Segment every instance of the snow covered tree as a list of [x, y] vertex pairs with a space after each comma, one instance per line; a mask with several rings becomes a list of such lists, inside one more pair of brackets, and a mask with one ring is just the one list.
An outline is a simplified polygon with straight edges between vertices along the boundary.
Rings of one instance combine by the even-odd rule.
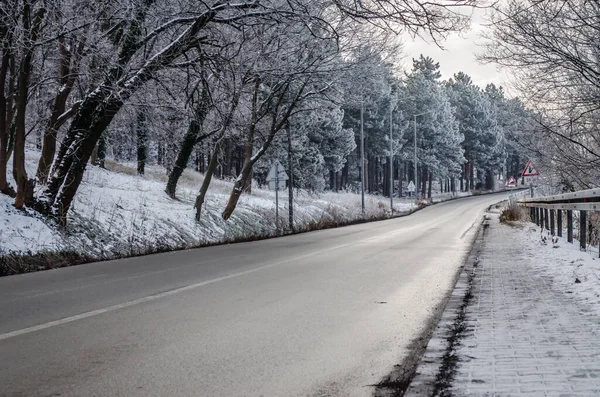
[[[455, 118], [446, 90], [442, 86], [440, 80], [439, 64], [428, 57], [421, 56], [413, 61], [413, 68], [407, 76], [404, 91], [413, 99], [403, 103], [401, 107], [405, 116], [414, 123], [416, 115], [421, 115], [416, 118], [418, 158], [418, 169], [421, 194], [431, 196], [431, 187], [427, 188], [426, 184], [428, 180], [430, 186], [434, 177], [456, 176], [464, 159], [461, 144], [465, 136], [460, 132], [458, 123]], [[414, 145], [414, 137], [409, 133], [411, 145]]]
[[[460, 131], [464, 136], [463, 146], [465, 153], [466, 162], [463, 174], [466, 182], [465, 191], [471, 190], [476, 187], [474, 170], [478, 170], [478, 180], [483, 181], [487, 173], [488, 188], [493, 188], [491, 175], [501, 169], [504, 163], [504, 138], [502, 132], [497, 123], [496, 108], [491, 101], [489, 96], [478, 87], [473, 84], [469, 76], [461, 72], [454, 75], [454, 78], [447, 83], [448, 91], [452, 104], [455, 109], [455, 117], [459, 124]], [[463, 188], [461, 179], [461, 190]]]

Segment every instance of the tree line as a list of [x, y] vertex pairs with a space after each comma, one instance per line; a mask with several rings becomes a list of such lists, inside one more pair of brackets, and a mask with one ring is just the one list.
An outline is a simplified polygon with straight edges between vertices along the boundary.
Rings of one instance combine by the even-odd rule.
[[[424, 56], [414, 61], [411, 71], [402, 74], [393, 64], [402, 51], [395, 38], [398, 32], [431, 35], [435, 40], [468, 27], [468, 18], [452, 7], [474, 4], [471, 0], [432, 3], [419, 0], [404, 0], [393, 3], [315, 0], [246, 0], [234, 3], [221, 1], [100, 0], [96, 2], [24, 0], [5, 0], [0, 7], [0, 192], [15, 198], [16, 208], [30, 207], [57, 220], [63, 226], [89, 163], [102, 166], [107, 158], [136, 162], [138, 174], [144, 174], [147, 163], [164, 165], [169, 177], [164, 192], [175, 199], [182, 172], [192, 166], [205, 175], [195, 205], [198, 220], [212, 177], [232, 179], [233, 187], [221, 217], [229, 219], [242, 193], [251, 189], [252, 179], [263, 182], [269, 165], [274, 158], [287, 159], [287, 152], [293, 152], [294, 186], [314, 190], [359, 189], [361, 172], [368, 192], [390, 194], [388, 161], [393, 153], [393, 178], [399, 191], [415, 170], [412, 154], [414, 119], [417, 114], [418, 169], [421, 193], [431, 192], [432, 179], [440, 180], [447, 190], [471, 190], [479, 183], [490, 185], [494, 176], [519, 166], [520, 149], [511, 135], [528, 128], [530, 114], [519, 100], [506, 98], [501, 88], [491, 85], [481, 90], [462, 72], [447, 81], [441, 81], [438, 64]], [[27, 146], [35, 146], [41, 152], [35, 175], [28, 175], [25, 165]], [[359, 153], [361, 124], [364, 130], [365, 164], [361, 167]], [[13, 182], [7, 177], [8, 163], [12, 160]]]
[[600, 76], [598, 39], [600, 35], [600, 2], [584, 0], [566, 0], [553, 2], [509, 0], [495, 5], [491, 21], [493, 28], [486, 41], [486, 47], [481, 59], [501, 65], [515, 75], [515, 85], [527, 105], [535, 115], [530, 135], [514, 137], [518, 144], [538, 158], [547, 175], [552, 175], [557, 185], [566, 191], [598, 187], [600, 183], [600, 136], [598, 129], [600, 118]]

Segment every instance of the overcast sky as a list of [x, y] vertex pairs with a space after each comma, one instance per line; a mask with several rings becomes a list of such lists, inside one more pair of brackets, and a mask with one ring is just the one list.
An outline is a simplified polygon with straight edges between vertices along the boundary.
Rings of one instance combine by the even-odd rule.
[[486, 25], [486, 17], [489, 11], [477, 9], [473, 11], [471, 29], [459, 35], [454, 34], [440, 44], [445, 48], [441, 49], [433, 43], [418, 38], [414, 40], [409, 37], [403, 38], [404, 48], [404, 57], [403, 64], [406, 70], [410, 70], [413, 58], [417, 58], [421, 54], [429, 56], [439, 63], [443, 79], [447, 79], [460, 71], [470, 75], [474, 83], [482, 87], [489, 83], [503, 86], [507, 90], [508, 77], [506, 73], [497, 69], [495, 65], [479, 63], [476, 59], [476, 54], [482, 52], [480, 44], [484, 41], [480, 36], [482, 32], [489, 29]]

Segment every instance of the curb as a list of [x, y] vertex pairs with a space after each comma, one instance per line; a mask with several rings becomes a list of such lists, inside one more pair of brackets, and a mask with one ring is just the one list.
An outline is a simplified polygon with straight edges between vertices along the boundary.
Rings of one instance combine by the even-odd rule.
[[471, 290], [472, 274], [479, 261], [479, 256], [482, 250], [485, 237], [485, 231], [489, 224], [490, 217], [485, 215], [478, 228], [475, 240], [453, 290], [430, 340], [427, 345], [425, 352], [416, 370], [415, 375], [405, 393], [404, 397], [436, 396], [440, 388], [440, 382], [444, 382], [439, 377], [444, 366], [450, 366], [444, 369], [451, 374], [453, 370], [453, 364], [447, 361], [455, 362], [450, 340], [457, 335], [454, 331], [459, 316], [464, 307]]

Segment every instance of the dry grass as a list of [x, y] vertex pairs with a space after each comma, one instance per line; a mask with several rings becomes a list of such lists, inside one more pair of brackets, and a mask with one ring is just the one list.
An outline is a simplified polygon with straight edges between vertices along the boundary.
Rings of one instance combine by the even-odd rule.
[[137, 175], [137, 169], [134, 167], [129, 166], [110, 160], [106, 159], [108, 160], [105, 160], [105, 168], [108, 170], [117, 172], [129, 175]]
[[503, 209], [501, 213], [499, 218], [500, 222], [506, 224], [514, 226], [525, 219], [525, 213], [523, 210], [523, 208], [516, 203], [512, 203]]

